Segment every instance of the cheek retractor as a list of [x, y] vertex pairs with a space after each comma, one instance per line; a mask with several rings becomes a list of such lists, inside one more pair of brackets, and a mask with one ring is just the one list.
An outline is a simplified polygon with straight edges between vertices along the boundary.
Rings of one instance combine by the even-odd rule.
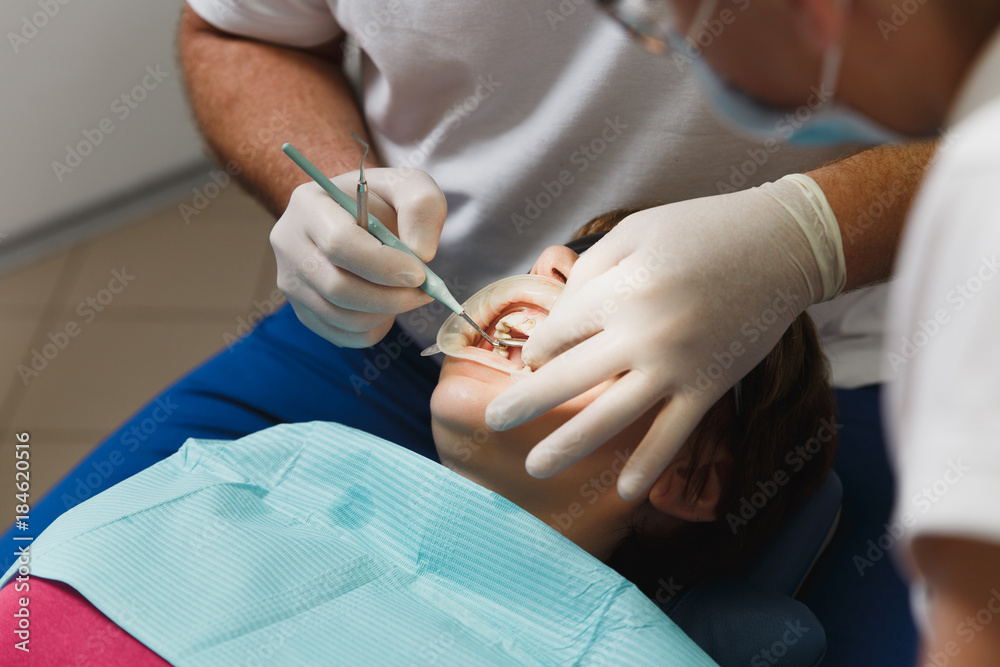
[[[462, 316], [453, 314], [447, 319], [439, 330], [435, 344], [421, 352], [423, 356], [441, 353], [454, 357], [472, 360], [503, 371], [512, 371], [511, 364], [505, 359], [509, 354], [509, 347], [521, 347], [538, 322], [552, 307], [564, 287], [563, 283], [547, 277], [531, 275], [517, 275], [498, 281], [482, 289], [465, 302]], [[494, 347], [495, 355], [482, 354], [483, 350], [474, 349], [474, 344], [477, 332]], [[481, 321], [485, 327], [502, 313], [506, 313], [497, 321], [495, 337], [483, 335], [482, 328], [474, 323]], [[497, 346], [494, 341], [507, 344]], [[470, 327], [469, 318], [474, 326]]]

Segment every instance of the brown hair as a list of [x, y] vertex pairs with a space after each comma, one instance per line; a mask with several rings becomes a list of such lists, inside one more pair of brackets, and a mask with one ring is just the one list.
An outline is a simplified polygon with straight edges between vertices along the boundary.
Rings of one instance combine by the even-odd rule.
[[[649, 596], [656, 599], [664, 580], [687, 588], [710, 576], [732, 575], [744, 569], [767, 541], [821, 483], [833, 462], [836, 445], [835, 405], [829, 382], [829, 368], [811, 318], [804, 312], [795, 319], [769, 354], [740, 381], [738, 410], [732, 388], [711, 407], [686, 444], [695, 472], [686, 479], [685, 496], [698, 498], [707, 480], [709, 468], [704, 464], [714, 460], [718, 447], [725, 447], [734, 460], [718, 506], [718, 521], [690, 524], [665, 538], [644, 534], [642, 525], [632, 525], [607, 563]], [[576, 237], [609, 230], [635, 210], [616, 210], [600, 216], [583, 225]]]

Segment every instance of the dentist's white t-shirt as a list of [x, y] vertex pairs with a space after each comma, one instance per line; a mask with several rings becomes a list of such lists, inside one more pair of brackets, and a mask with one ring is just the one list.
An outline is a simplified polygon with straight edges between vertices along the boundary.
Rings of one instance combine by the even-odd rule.
[[[648, 206], [746, 188], [814, 167], [846, 152], [846, 148], [807, 150], [746, 140], [718, 122], [684, 65], [645, 51], [592, 2], [487, 0], [416, 2], [391, 0], [188, 0], [192, 8], [207, 21], [225, 31], [292, 46], [314, 46], [347, 32], [361, 48], [364, 116], [383, 165], [419, 167], [433, 177], [447, 196], [449, 214], [432, 267], [448, 283], [460, 302], [493, 280], [529, 270], [545, 246], [565, 243], [584, 221], [614, 208]], [[813, 309], [837, 385], [851, 387], [878, 382], [885, 287], [856, 292]], [[399, 317], [400, 324], [422, 344], [430, 344], [447, 313], [439, 303]]]

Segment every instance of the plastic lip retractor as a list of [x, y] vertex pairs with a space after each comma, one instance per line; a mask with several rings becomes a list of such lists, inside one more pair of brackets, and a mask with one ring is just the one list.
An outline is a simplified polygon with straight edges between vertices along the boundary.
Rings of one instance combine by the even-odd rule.
[[[465, 314], [461, 305], [450, 292], [442, 279], [436, 274], [374, 216], [367, 212], [367, 225], [360, 225], [384, 244], [406, 253], [417, 259], [424, 268], [425, 280], [420, 287], [426, 293], [449, 308], [457, 315], [464, 318], [481, 335], [495, 347], [519, 347], [524, 345], [524, 340], [508, 340], [500, 341], [491, 337]], [[293, 146], [289, 142], [282, 145], [283, 152], [291, 159], [319, 185], [345, 210], [357, 219], [362, 220], [358, 204], [339, 188]], [[359, 195], [363, 189], [359, 182]], [[367, 198], [367, 184], [364, 193]], [[366, 201], [361, 205], [366, 209]]]
[[[544, 311], [543, 315], [550, 311], [565, 285], [561, 282], [544, 276], [525, 274], [509, 277], [493, 283], [482, 289], [465, 302], [463, 315], [450, 315], [438, 331], [436, 343], [422, 352], [422, 357], [444, 352], [448, 356], [474, 361], [505, 372], [522, 370], [506, 358], [474, 347], [476, 333], [481, 331], [479, 325], [471, 329], [467, 321], [472, 318], [487, 325], [503, 313], [506, 317], [523, 312]], [[513, 341], [500, 340], [501, 343], [514, 343], [519, 347], [523, 346], [524, 340]], [[483, 335], [484, 339], [496, 347], [491, 337]], [[526, 318], [525, 323], [531, 321], [531, 329], [538, 323]]]

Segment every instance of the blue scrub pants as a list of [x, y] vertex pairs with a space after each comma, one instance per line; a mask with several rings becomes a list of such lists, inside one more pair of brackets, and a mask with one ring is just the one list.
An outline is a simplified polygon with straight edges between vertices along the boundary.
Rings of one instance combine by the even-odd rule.
[[[173, 454], [188, 438], [235, 439], [277, 424], [322, 420], [358, 427], [438, 461], [430, 429], [429, 399], [437, 380], [439, 367], [434, 361], [419, 356], [419, 346], [395, 326], [379, 345], [359, 350], [337, 348], [306, 329], [287, 305], [249, 334], [171, 386], [111, 435], [31, 509], [31, 534], [38, 535], [55, 517], [97, 493]], [[892, 481], [881, 432], [878, 387], [836, 391], [840, 413], [839, 452], [836, 464], [845, 492], [840, 528], [800, 595], [823, 624], [829, 641], [825, 665], [913, 665], [917, 637], [910, 617], [907, 590], [887, 555], [859, 574], [853, 556], [865, 556], [869, 538], [875, 542], [885, 531], [892, 500]], [[3, 572], [15, 558], [14, 530], [3, 535]]]

